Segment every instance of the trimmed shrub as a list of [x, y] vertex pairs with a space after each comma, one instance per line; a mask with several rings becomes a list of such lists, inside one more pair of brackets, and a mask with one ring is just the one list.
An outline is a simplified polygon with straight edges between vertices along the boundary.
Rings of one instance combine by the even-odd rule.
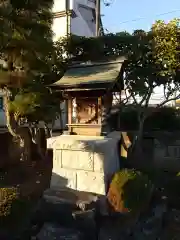
[[17, 188], [11, 187], [9, 188], [0, 188], [0, 217], [4, 217], [10, 215], [12, 206], [14, 201], [16, 201], [18, 198], [18, 192]]
[[115, 174], [110, 185], [107, 197], [110, 204], [116, 212], [127, 213], [134, 213], [138, 212], [142, 210], [146, 207], [150, 200], [152, 194], [153, 186], [152, 182], [149, 180], [148, 176], [140, 172], [133, 169], [123, 169]]

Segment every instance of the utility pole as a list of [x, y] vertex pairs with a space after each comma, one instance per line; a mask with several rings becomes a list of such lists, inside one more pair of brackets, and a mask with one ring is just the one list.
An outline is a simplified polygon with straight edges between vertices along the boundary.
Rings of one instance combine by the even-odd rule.
[[66, 19], [66, 35], [68, 38], [69, 34], [69, 23], [70, 25], [69, 20], [70, 20], [69, 13], [69, 0], [65, 0], [65, 5]]
[[100, 12], [101, 12], [100, 5], [100, 0], [96, 0], [96, 36], [97, 38], [100, 34], [100, 15], [101, 17]]

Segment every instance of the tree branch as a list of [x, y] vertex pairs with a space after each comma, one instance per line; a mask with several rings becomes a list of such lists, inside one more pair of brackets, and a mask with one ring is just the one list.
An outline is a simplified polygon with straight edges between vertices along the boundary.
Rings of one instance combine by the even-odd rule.
[[165, 100], [156, 106], [156, 108], [160, 108], [161, 107], [167, 103], [171, 101], [174, 101], [180, 98], [180, 93], [178, 96], [168, 99]]

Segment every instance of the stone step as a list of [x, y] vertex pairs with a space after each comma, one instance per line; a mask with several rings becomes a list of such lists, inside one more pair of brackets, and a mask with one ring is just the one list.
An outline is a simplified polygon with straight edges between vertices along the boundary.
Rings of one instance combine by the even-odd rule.
[[61, 240], [79, 240], [84, 239], [82, 233], [74, 229], [69, 228], [65, 228], [60, 226], [56, 224], [49, 223], [45, 223], [41, 230], [38, 234], [36, 239], [41, 240], [54, 240], [52, 239]]
[[45, 191], [43, 196], [46, 201], [53, 204], [61, 204], [66, 205], [70, 207], [70, 205], [72, 209], [80, 209], [84, 211], [88, 209], [90, 209], [95, 208], [98, 202], [98, 196], [92, 193], [80, 191], [72, 190], [74, 189], [65, 188], [61, 189], [57, 188], [53, 188]]
[[[44, 218], [43, 216], [45, 222], [42, 228], [38, 234], [36, 238], [40, 240], [43, 239], [55, 239], [55, 237], [57, 237], [56, 239], [71, 239], [76, 240], [82, 239], [91, 240], [95, 239], [96, 233], [95, 210], [91, 210], [85, 211], [75, 210], [64, 207], [63, 203], [58, 204], [46, 203], [47, 205], [46, 206], [42, 206], [42, 210], [44, 215]], [[45, 234], [46, 235], [50, 238], [43, 238]], [[73, 235], [71, 235], [72, 230], [73, 230]], [[42, 214], [40, 214], [41, 216], [42, 218]]]

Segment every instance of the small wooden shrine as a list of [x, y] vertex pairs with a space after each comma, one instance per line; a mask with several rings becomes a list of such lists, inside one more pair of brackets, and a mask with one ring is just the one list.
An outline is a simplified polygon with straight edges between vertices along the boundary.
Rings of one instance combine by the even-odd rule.
[[123, 68], [125, 59], [126, 58], [122, 57], [115, 60], [106, 62], [91, 62], [74, 65], [69, 68], [61, 79], [51, 86], [57, 91], [62, 91], [67, 100], [68, 116], [68, 129], [72, 134], [94, 136], [99, 136], [103, 134], [105, 127], [104, 121], [107, 110], [111, 108], [113, 99], [113, 93], [120, 92], [123, 88]]

